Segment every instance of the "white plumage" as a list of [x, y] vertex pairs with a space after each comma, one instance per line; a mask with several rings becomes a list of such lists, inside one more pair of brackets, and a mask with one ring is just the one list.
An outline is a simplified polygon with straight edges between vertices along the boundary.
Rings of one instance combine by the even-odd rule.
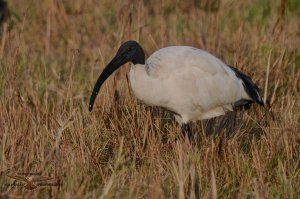
[[211, 54], [200, 49], [186, 46], [174, 46], [163, 48], [155, 52], [145, 61], [143, 50], [137, 42], [133, 41], [128, 41], [123, 44], [118, 51], [116, 57], [109, 63], [100, 76], [95, 86], [90, 103], [90, 110], [92, 110], [94, 101], [101, 86], [106, 79], [111, 74], [124, 63], [131, 61], [132, 63], [129, 74], [130, 84], [134, 94], [138, 99], [149, 105], [163, 107], [175, 113], [177, 121], [181, 124], [187, 124], [189, 121], [207, 119], [223, 115], [228, 111], [232, 111], [235, 106], [241, 106], [250, 104], [254, 101], [262, 105], [263, 103], [257, 88], [249, 77], [236, 69], [227, 65]]
[[232, 104], [240, 99], [251, 99], [245, 91], [243, 87], [242, 81], [238, 79], [233, 71], [219, 59], [208, 53], [202, 50], [190, 47], [182, 46], [173, 46], [158, 50], [147, 59], [145, 65], [138, 64], [132, 65], [129, 74], [131, 86], [135, 96], [142, 101], [150, 105], [164, 107], [180, 115], [183, 123], [186, 123], [192, 120], [196, 120], [207, 119], [218, 116], [223, 115], [228, 111], [232, 111]]

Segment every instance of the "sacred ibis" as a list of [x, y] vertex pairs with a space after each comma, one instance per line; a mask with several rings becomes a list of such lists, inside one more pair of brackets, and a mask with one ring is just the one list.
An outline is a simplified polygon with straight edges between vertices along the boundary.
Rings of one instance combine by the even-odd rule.
[[143, 49], [137, 41], [127, 41], [121, 45], [115, 56], [105, 68], [99, 77], [94, 87], [89, 104], [89, 111], [92, 111], [95, 99], [102, 85], [111, 74], [121, 66], [128, 62], [132, 62], [129, 74], [130, 84], [134, 94], [141, 101], [149, 105], [163, 107], [175, 114], [175, 118], [183, 130], [191, 140], [193, 136], [188, 124], [190, 121], [207, 119], [223, 115], [229, 111], [233, 111], [234, 107], [247, 106], [254, 102], [260, 105], [264, 105], [263, 101], [259, 93], [259, 89], [253, 82], [251, 78], [232, 66], [227, 65], [215, 56], [203, 50], [187, 46], [172, 46], [163, 48], [156, 51], [146, 60]]

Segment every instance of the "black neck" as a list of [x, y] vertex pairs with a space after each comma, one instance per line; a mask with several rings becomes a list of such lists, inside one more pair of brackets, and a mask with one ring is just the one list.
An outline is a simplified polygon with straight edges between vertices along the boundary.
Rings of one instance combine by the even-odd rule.
[[132, 62], [134, 65], [139, 64], [140, 64], [144, 65], [145, 63], [145, 56], [144, 51], [140, 45], [137, 47], [137, 48], [134, 58], [132, 61]]

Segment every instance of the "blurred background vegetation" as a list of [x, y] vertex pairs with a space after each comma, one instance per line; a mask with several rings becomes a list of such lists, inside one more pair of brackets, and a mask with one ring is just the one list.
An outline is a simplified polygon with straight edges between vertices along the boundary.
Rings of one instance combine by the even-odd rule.
[[[300, 72], [300, 0], [187, 0], [183, 1], [175, 0], [84, 0], [11, 0], [7, 2], [8, 12], [2, 11], [0, 17], [6, 16], [1, 25], [0, 42], [0, 94], [1, 184], [13, 181], [5, 175], [28, 171], [40, 171], [45, 175], [50, 175], [63, 184], [59, 187], [42, 187], [30, 192], [20, 187], [1, 187], [1, 197], [50, 198], [74, 198], [75, 194], [79, 198], [273, 198], [297, 198], [300, 194], [300, 128], [299, 82]], [[97, 76], [114, 55], [120, 44], [127, 40], [138, 40], [148, 56], [157, 49], [171, 45], [189, 45], [204, 49], [221, 58], [225, 63], [235, 66], [251, 76], [262, 90], [265, 99], [269, 99], [271, 107], [269, 112], [255, 106], [247, 112], [237, 114], [237, 123], [229, 139], [224, 135], [230, 131], [226, 126], [215, 136], [205, 135], [201, 121], [194, 124], [195, 131], [200, 133], [199, 147], [195, 148], [183, 141], [177, 144], [173, 140], [180, 131], [168, 114], [153, 114], [153, 110], [136, 101], [132, 95], [126, 77], [128, 66], [121, 68], [105, 85], [95, 105], [95, 110], [92, 114], [87, 111], [88, 99]]]

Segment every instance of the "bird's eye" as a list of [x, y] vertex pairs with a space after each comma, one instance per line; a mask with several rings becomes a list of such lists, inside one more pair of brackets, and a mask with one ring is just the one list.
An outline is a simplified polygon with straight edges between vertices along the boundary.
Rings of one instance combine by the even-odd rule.
[[130, 48], [128, 48], [127, 51], [129, 52], [133, 49]]

